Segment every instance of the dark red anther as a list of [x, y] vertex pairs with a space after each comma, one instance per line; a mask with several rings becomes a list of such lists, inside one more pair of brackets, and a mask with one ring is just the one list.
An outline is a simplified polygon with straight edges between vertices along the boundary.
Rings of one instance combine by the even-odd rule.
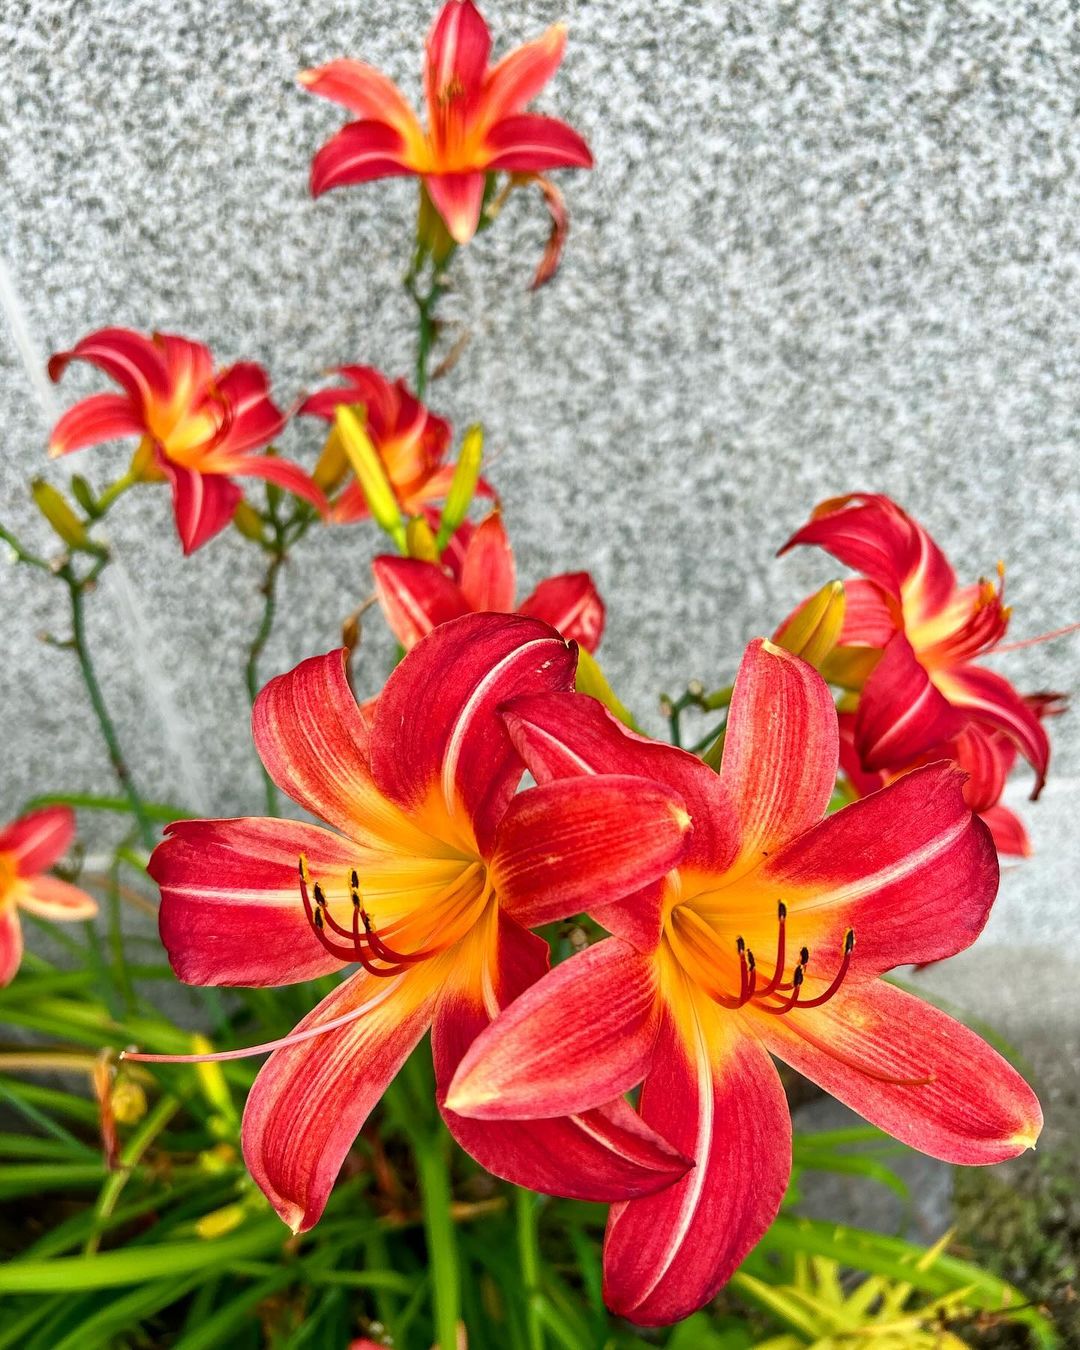
[[854, 942], [854, 929], [849, 929], [846, 934], [844, 944], [842, 961], [836, 975], [828, 987], [824, 992], [813, 999], [807, 1000], [800, 1005], [804, 1008], [811, 1008], [819, 1006], [829, 1001], [838, 991], [846, 977], [850, 965]]

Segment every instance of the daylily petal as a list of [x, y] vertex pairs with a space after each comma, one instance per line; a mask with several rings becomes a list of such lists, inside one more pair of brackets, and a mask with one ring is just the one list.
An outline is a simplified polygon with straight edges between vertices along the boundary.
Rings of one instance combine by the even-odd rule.
[[162, 352], [169, 375], [170, 397], [180, 403], [188, 404], [201, 396], [213, 374], [213, 360], [210, 350], [203, 344], [177, 334], [154, 332], [152, 339], [154, 345]]
[[979, 815], [990, 831], [994, 845], [1000, 855], [1026, 857], [1031, 856], [1032, 848], [1025, 826], [1016, 814], [1008, 808], [999, 803], [982, 810]]
[[[806, 968], [808, 993], [819, 975], [827, 984], [842, 955], [847, 929], [854, 929], [855, 943], [848, 979], [854, 984], [900, 965], [940, 960], [968, 947], [983, 929], [998, 888], [998, 864], [989, 832], [969, 810], [963, 795], [964, 775], [949, 763], [938, 763], [909, 772], [887, 787], [839, 811], [770, 856], [749, 881], [761, 893], [757, 908], [768, 915], [778, 896], [787, 903], [792, 941], [809, 946], [812, 960]], [[753, 908], [753, 901], [744, 890], [739, 902]]]
[[27, 813], [9, 824], [0, 833], [0, 854], [13, 852], [19, 876], [28, 877], [46, 870], [61, 858], [74, 840], [76, 828], [75, 815], [69, 807], [56, 805], [46, 807]]
[[144, 420], [141, 412], [128, 395], [122, 394], [101, 393], [86, 398], [69, 409], [59, 418], [50, 435], [48, 450], [50, 457], [57, 457], [88, 446], [130, 435], [141, 435], [144, 430]]
[[0, 906], [0, 987], [5, 987], [13, 980], [20, 966], [23, 952], [23, 943], [21, 925], [16, 904], [9, 902]]
[[407, 175], [417, 172], [410, 161], [408, 145], [398, 130], [385, 122], [369, 120], [348, 123], [320, 148], [313, 157], [310, 174], [310, 191], [315, 198], [334, 188], [357, 184], [385, 177]]
[[549, 234], [530, 286], [532, 290], [538, 289], [551, 280], [558, 271], [569, 232], [569, 217], [563, 194], [552, 180], [539, 174], [529, 176], [540, 191], [548, 211], [550, 223]]
[[450, 1109], [480, 1120], [530, 1119], [578, 1113], [606, 1104], [642, 1080], [652, 1062], [661, 1011], [656, 961], [619, 939], [610, 937], [564, 962], [523, 993], [475, 1041], [464, 1056], [446, 1096]]
[[276, 986], [307, 980], [340, 969], [343, 963], [321, 947], [306, 917], [299, 890], [298, 861], [303, 854], [316, 876], [346, 876], [355, 863], [356, 849], [349, 842], [314, 825], [286, 820], [249, 818], [233, 820], [176, 822], [167, 827], [165, 840], [153, 851], [147, 871], [161, 889], [160, 935], [178, 979], [197, 985]]
[[142, 334], [123, 328], [108, 328], [98, 330], [82, 339], [71, 350], [54, 354], [48, 364], [48, 373], [54, 382], [60, 379], [67, 365], [73, 360], [82, 360], [96, 366], [122, 386], [137, 406], [144, 409], [151, 401], [167, 399], [170, 391], [168, 373], [162, 350]]
[[723, 872], [735, 856], [739, 842], [733, 831], [734, 817], [727, 791], [716, 773], [695, 756], [629, 731], [595, 699], [579, 694], [559, 694], [516, 699], [501, 710], [515, 745], [538, 784], [583, 774], [631, 774], [666, 785], [681, 797], [694, 825], [683, 864]]
[[552, 78], [562, 61], [566, 43], [566, 26], [558, 22], [548, 28], [542, 36], [513, 50], [487, 71], [484, 88], [482, 117], [485, 124], [489, 125], [511, 114], [522, 111]]
[[1011, 739], [997, 728], [975, 721], [969, 721], [949, 748], [951, 755], [969, 777], [965, 785], [965, 800], [974, 811], [981, 812], [994, 805], [1001, 797], [1008, 775], [1016, 761], [1017, 747]]
[[879, 981], [838, 995], [824, 1006], [779, 1017], [756, 1016], [758, 1033], [770, 1051], [872, 1123], [907, 1144], [943, 1161], [966, 1165], [998, 1162], [1016, 1156], [1034, 1145], [1042, 1126], [1042, 1113], [1035, 1095], [1016, 1071], [974, 1032], [917, 997]]
[[391, 631], [406, 650], [410, 650], [419, 640], [441, 624], [462, 616], [470, 611], [458, 585], [437, 565], [416, 559], [382, 555], [372, 560], [372, 571], [379, 602]]
[[460, 980], [442, 996], [432, 1030], [432, 1047], [440, 1107], [453, 1136], [488, 1171], [519, 1186], [571, 1198], [595, 1201], [620, 1200], [651, 1193], [683, 1175], [687, 1164], [621, 1099], [581, 1115], [524, 1121], [477, 1121], [455, 1114], [445, 1106], [446, 1091], [465, 1051], [491, 1020], [491, 1012], [508, 1005], [548, 970], [548, 945], [502, 914], [499, 919], [498, 953], [488, 984], [492, 1008], [485, 1001], [482, 970], [471, 984]]
[[203, 472], [233, 474], [240, 476], [256, 477], [274, 484], [311, 503], [324, 515], [328, 514], [329, 506], [323, 494], [304, 470], [292, 462], [273, 456], [262, 456], [218, 451], [206, 457], [201, 466]]
[[967, 665], [940, 671], [935, 678], [941, 693], [954, 705], [998, 727], [1010, 737], [1035, 770], [1036, 781], [1030, 797], [1037, 798], [1044, 784], [1048, 766], [1050, 747], [1048, 736], [1037, 713], [1004, 677], [988, 669]]
[[827, 685], [811, 666], [771, 643], [759, 639], [749, 643], [738, 673], [730, 706], [720, 776], [739, 820], [741, 857], [749, 864], [760, 860], [822, 819], [832, 794], [838, 765], [837, 714]]
[[204, 474], [195, 469], [188, 468], [159, 453], [155, 461], [171, 483], [176, 523], [184, 554], [189, 555], [211, 539], [228, 525], [242, 496], [241, 490], [225, 476], [218, 474]]
[[855, 738], [861, 761], [866, 769], [902, 769], [926, 752], [951, 740], [963, 726], [963, 718], [935, 686], [926, 670], [918, 662], [911, 644], [903, 633], [896, 633], [866, 683], [859, 700], [855, 725]]
[[875, 583], [861, 578], [848, 578], [844, 583], [845, 604], [844, 619], [839, 640], [840, 645], [856, 644], [883, 649], [902, 624], [897, 603]]
[[370, 731], [347, 681], [344, 648], [310, 659], [269, 682], [259, 694], [252, 711], [252, 731], [258, 753], [271, 777], [279, 787], [304, 808], [368, 848], [424, 853], [424, 836], [376, 789], [368, 762]]
[[98, 911], [97, 902], [83, 890], [60, 879], [45, 875], [38, 875], [27, 881], [20, 890], [18, 897], [19, 905], [38, 916], [55, 921], [70, 921], [92, 918]]
[[654, 1063], [642, 1089], [641, 1110], [644, 1119], [693, 1159], [695, 1166], [680, 1181], [653, 1196], [612, 1208], [604, 1248], [604, 1300], [611, 1310], [639, 1325], [661, 1325], [681, 1320], [712, 1298], [763, 1234], [779, 1210], [791, 1168], [791, 1126], [786, 1100], [776, 1071], [765, 1051], [700, 998], [686, 1004], [678, 1021], [669, 1011], [658, 1038]]
[[592, 168], [594, 159], [586, 142], [572, 127], [556, 118], [535, 114], [520, 114], [504, 118], [488, 129], [484, 137], [487, 171], [541, 172], [560, 167]]
[[509, 613], [513, 611], [516, 594], [516, 572], [513, 554], [500, 512], [497, 507], [480, 524], [472, 534], [463, 561], [460, 588], [469, 609], [474, 612], [489, 611]]
[[881, 789], [889, 780], [889, 775], [882, 771], [869, 771], [864, 769], [855, 741], [855, 713], [839, 713], [838, 720], [840, 747], [840, 768], [858, 797], [866, 796]]
[[371, 768], [376, 785], [407, 812], [424, 812], [438, 798], [453, 828], [467, 845], [471, 832], [482, 855], [490, 849], [497, 824], [513, 796], [524, 770], [497, 709], [510, 698], [525, 694], [570, 689], [574, 679], [575, 654], [551, 628], [535, 620], [487, 614], [466, 616], [441, 626], [419, 642], [389, 678], [378, 701], [371, 736]]
[[586, 572], [565, 573], [542, 581], [522, 604], [517, 611], [549, 622], [569, 641], [576, 641], [591, 653], [596, 651], [602, 636], [605, 618], [605, 607], [590, 574]]
[[[453, 480], [456, 465], [447, 465], [434, 471], [418, 486], [411, 489], [403, 499], [402, 504], [405, 510], [427, 516], [430, 510], [430, 503], [441, 501], [446, 498]], [[455, 532], [442, 557], [443, 564], [449, 566], [459, 580], [464, 550], [476, 527], [466, 520]], [[477, 482], [474, 497], [496, 500], [498, 495], [487, 481], [482, 476]], [[436, 510], [428, 523], [437, 534], [439, 514]]]
[[491, 47], [490, 31], [472, 0], [447, 0], [433, 24], [426, 42], [425, 91], [433, 124], [447, 103], [459, 100], [469, 107], [474, 102], [483, 82]]
[[295, 1232], [305, 1231], [318, 1222], [343, 1161], [368, 1115], [428, 1027], [436, 992], [420, 970], [388, 980], [357, 972], [329, 995], [296, 1027], [297, 1033], [354, 1013], [355, 1019], [320, 1036], [275, 1050], [261, 1070], [249, 1094], [243, 1117], [242, 1144], [247, 1168], [285, 1223]]
[[429, 173], [424, 176], [424, 184], [435, 208], [443, 220], [452, 238], [459, 244], [467, 244], [475, 233], [479, 220], [486, 180], [484, 172], [445, 172], [441, 173]]
[[232, 414], [227, 437], [222, 448], [231, 453], [239, 453], [268, 444], [278, 436], [286, 424], [286, 418], [270, 397], [268, 376], [262, 367], [252, 362], [236, 362], [219, 376], [216, 383], [218, 392], [227, 399]]
[[896, 600], [904, 600], [906, 618], [921, 622], [945, 605], [956, 586], [956, 578], [947, 560], [927, 532], [891, 500], [880, 494], [855, 494], [821, 502], [814, 510], [810, 521], [792, 536], [780, 551], [781, 555], [797, 544], [816, 544], [881, 587]]
[[499, 826], [490, 871], [501, 905], [528, 929], [566, 917], [597, 905], [613, 904], [661, 878], [682, 858], [691, 824], [681, 800], [671, 790], [639, 778], [623, 775], [588, 775], [550, 783], [516, 795]]
[[302, 72], [298, 80], [308, 92], [344, 105], [364, 120], [375, 120], [391, 125], [409, 143], [422, 144], [423, 133], [416, 115], [405, 97], [391, 79], [373, 67], [357, 60], [343, 58], [334, 60], [320, 67]]

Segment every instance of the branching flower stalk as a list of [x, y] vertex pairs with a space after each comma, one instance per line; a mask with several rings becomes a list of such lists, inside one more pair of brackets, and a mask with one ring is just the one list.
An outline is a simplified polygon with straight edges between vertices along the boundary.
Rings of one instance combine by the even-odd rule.
[[[59, 493], [44, 484], [35, 484], [35, 497], [41, 511], [69, 551], [59, 561], [49, 561], [28, 550], [11, 531], [0, 525], [0, 538], [10, 546], [16, 563], [27, 565], [63, 582], [68, 592], [72, 630], [70, 640], [50, 640], [50, 645], [72, 650], [108, 752], [110, 763], [136, 824], [141, 845], [149, 852], [156, 842], [155, 832], [122, 750], [116, 728], [107, 707], [90, 652], [85, 623], [85, 603], [112, 557], [106, 545], [91, 538], [89, 529], [104, 517], [114, 502], [138, 480], [128, 472], [94, 500], [83, 492], [77, 494], [84, 503], [84, 514], [81, 518]], [[80, 573], [74, 560], [79, 553], [94, 558], [88, 568]]]

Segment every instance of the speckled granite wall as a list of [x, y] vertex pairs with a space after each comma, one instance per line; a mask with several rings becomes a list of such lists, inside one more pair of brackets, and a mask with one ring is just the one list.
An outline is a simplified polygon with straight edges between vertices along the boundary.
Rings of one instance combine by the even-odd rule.
[[[796, 597], [832, 571], [823, 555], [775, 561], [772, 553], [817, 498], [848, 488], [886, 489], [926, 521], [971, 578], [1006, 557], [1018, 637], [1080, 617], [1076, 594], [1080, 408], [1080, 122], [1075, 115], [1080, 32], [1070, 3], [579, 4], [488, 4], [498, 52], [563, 16], [572, 24], [566, 64], [542, 103], [582, 128], [597, 154], [594, 173], [563, 175], [574, 227], [560, 278], [535, 297], [524, 290], [546, 229], [537, 204], [518, 194], [499, 226], [466, 253], [445, 312], [471, 342], [431, 402], [460, 422], [484, 420], [526, 584], [554, 570], [590, 566], [610, 603], [605, 663], [627, 700], [648, 713], [659, 689], [691, 676], [724, 682], [747, 636], [769, 630]], [[296, 71], [339, 54], [364, 55], [418, 94], [420, 43], [431, 13], [413, 0], [210, 3], [206, 0], [9, 0], [0, 19], [0, 244], [17, 331], [0, 328], [0, 499], [6, 521], [44, 543], [21, 483], [41, 466], [48, 419], [95, 382], [73, 370], [57, 392], [42, 379], [41, 357], [105, 322], [173, 329], [205, 338], [222, 357], [265, 361], [286, 402], [337, 361], [362, 360], [402, 373], [411, 361], [410, 314], [399, 287], [415, 189], [399, 181], [308, 200], [305, 179], [310, 153], [341, 120], [338, 110], [299, 91]], [[163, 492], [144, 491], [123, 501], [110, 528], [129, 581], [95, 598], [91, 624], [107, 687], [148, 791], [222, 813], [258, 807], [236, 644], [254, 625], [254, 551], [225, 536], [182, 565]], [[59, 599], [27, 572], [4, 569], [0, 702], [6, 749], [0, 815], [33, 790], [63, 784], [106, 789], [109, 774], [64, 655], [39, 646], [34, 633], [64, 623]], [[1009, 876], [987, 952], [1057, 950], [1076, 915], [1075, 816], [1080, 755], [1075, 716], [1056, 725], [1056, 783], [1029, 816], [1041, 855]], [[363, 530], [322, 533], [305, 544], [290, 575], [266, 673], [333, 644], [341, 615], [366, 593], [371, 536]], [[1071, 640], [1003, 657], [1001, 667], [1026, 686], [1076, 689], [1080, 643]], [[85, 454], [79, 467], [104, 481], [125, 459], [113, 451]], [[291, 429], [285, 448], [310, 463], [316, 428]]]

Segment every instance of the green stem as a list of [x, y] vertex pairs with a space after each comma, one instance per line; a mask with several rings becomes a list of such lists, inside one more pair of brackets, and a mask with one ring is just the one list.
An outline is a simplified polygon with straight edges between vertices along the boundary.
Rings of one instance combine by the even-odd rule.
[[7, 544], [14, 554], [14, 560], [18, 563], [26, 564], [48, 572], [52, 574], [54, 570], [48, 561], [33, 553], [24, 547], [15, 535], [0, 524], [0, 540]]
[[[260, 689], [258, 663], [272, 631], [276, 610], [276, 590], [279, 573], [288, 559], [281, 542], [281, 531], [279, 526], [276, 541], [261, 588], [264, 601], [262, 617], [254, 638], [249, 648], [245, 672], [246, 685], [250, 702], [254, 704]], [[269, 816], [278, 816], [278, 793], [275, 784], [263, 766], [266, 810]]]
[[455, 1228], [451, 1210], [451, 1193], [447, 1152], [448, 1137], [441, 1129], [437, 1134], [414, 1138], [414, 1152], [418, 1171], [433, 1288], [436, 1341], [439, 1350], [457, 1350], [460, 1313], [460, 1277]]
[[422, 292], [417, 283], [423, 263], [423, 254], [419, 250], [405, 279], [406, 289], [416, 305], [418, 322], [418, 335], [415, 377], [416, 394], [419, 399], [424, 400], [429, 380], [428, 367], [432, 347], [438, 331], [438, 325], [435, 314], [439, 300], [447, 293], [448, 288], [444, 280], [447, 268], [457, 247], [451, 247], [439, 263], [432, 262], [433, 273], [430, 285], [426, 292]]
[[516, 1232], [520, 1267], [525, 1300], [527, 1344], [530, 1350], [544, 1350], [545, 1340], [543, 1326], [540, 1290], [540, 1257], [537, 1230], [537, 1197], [527, 1190], [515, 1189]]
[[116, 500], [126, 491], [140, 481], [139, 476], [130, 470], [101, 493], [96, 502], [96, 514], [98, 518], [103, 517]]
[[136, 822], [141, 842], [148, 851], [154, 848], [155, 834], [121, 750], [116, 731], [108, 712], [89, 652], [84, 619], [84, 595], [86, 580], [77, 578], [68, 563], [58, 573], [66, 582], [71, 602], [73, 643], [83, 680], [105, 741], [112, 766]]
[[174, 1096], [165, 1095], [141, 1123], [120, 1154], [118, 1170], [109, 1173], [100, 1192], [95, 1212], [95, 1222], [84, 1248], [84, 1255], [91, 1255], [97, 1251], [104, 1226], [114, 1211], [124, 1188], [146, 1151], [180, 1108], [182, 1102]]

